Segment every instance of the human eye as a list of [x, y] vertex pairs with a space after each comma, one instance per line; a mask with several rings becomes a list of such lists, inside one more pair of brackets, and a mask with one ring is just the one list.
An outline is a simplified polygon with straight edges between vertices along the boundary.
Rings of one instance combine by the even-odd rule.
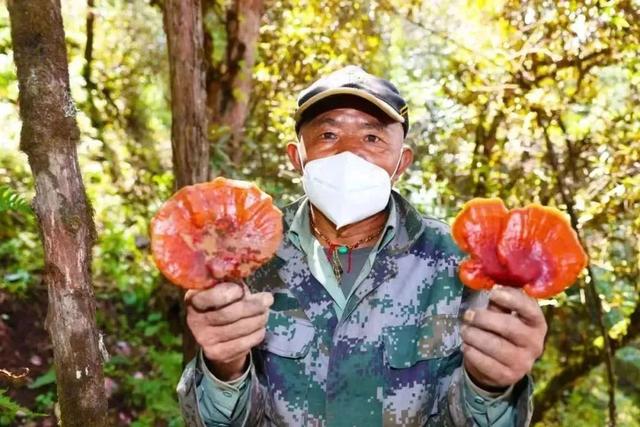
[[378, 136], [374, 134], [369, 134], [365, 136], [365, 142], [370, 143], [379, 143], [384, 141]]
[[331, 132], [322, 132], [319, 136], [321, 141], [322, 140], [333, 140], [337, 139], [337, 135], [335, 133]]

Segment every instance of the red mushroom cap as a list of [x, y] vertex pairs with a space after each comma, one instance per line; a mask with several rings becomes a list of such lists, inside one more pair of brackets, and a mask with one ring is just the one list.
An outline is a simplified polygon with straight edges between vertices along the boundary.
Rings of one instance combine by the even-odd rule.
[[151, 248], [157, 267], [171, 282], [185, 288], [206, 288], [223, 281], [238, 281], [249, 275], [272, 257], [282, 241], [282, 212], [272, 204], [272, 198], [253, 184], [219, 177], [209, 182], [184, 187], [177, 192], [164, 204], [151, 221]]
[[460, 264], [460, 278], [463, 283], [474, 289], [489, 289], [496, 283], [508, 286], [523, 288], [530, 295], [537, 298], [547, 298], [561, 292], [574, 283], [580, 273], [587, 263], [587, 257], [576, 234], [563, 214], [556, 209], [534, 204], [529, 205], [524, 208], [507, 211], [500, 199], [474, 199], [465, 204], [459, 215], [455, 218], [452, 230], [453, 238], [462, 250], [471, 255]]

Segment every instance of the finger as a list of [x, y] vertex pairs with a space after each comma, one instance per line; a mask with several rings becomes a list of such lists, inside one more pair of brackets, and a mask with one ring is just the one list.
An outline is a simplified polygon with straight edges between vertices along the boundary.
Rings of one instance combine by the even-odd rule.
[[511, 364], [516, 357], [519, 350], [517, 346], [500, 336], [472, 326], [465, 325], [462, 329], [461, 334], [464, 343], [473, 347], [479, 350], [484, 354], [507, 366]]
[[210, 311], [205, 314], [207, 323], [211, 326], [220, 326], [237, 322], [238, 320], [262, 314], [268, 312], [269, 307], [273, 304], [273, 296], [269, 293], [265, 292], [263, 293], [251, 294], [247, 295], [242, 299], [217, 310]]
[[515, 383], [518, 379], [508, 366], [503, 364], [474, 347], [468, 344], [463, 344], [462, 349], [464, 356], [464, 363], [466, 368], [473, 376], [486, 385], [500, 387], [505, 387]]
[[489, 297], [492, 302], [507, 310], [516, 312], [519, 317], [523, 319], [526, 323], [533, 324], [538, 324], [545, 320], [542, 312], [536, 300], [526, 294], [520, 289], [496, 285], [492, 290]]
[[234, 340], [218, 344], [208, 347], [203, 347], [203, 351], [207, 359], [223, 363], [231, 361], [241, 356], [262, 342], [265, 336], [266, 330], [262, 328], [250, 334]]
[[241, 299], [245, 293], [245, 288], [239, 284], [228, 282], [220, 283], [208, 289], [195, 291], [188, 291], [185, 297], [186, 304], [192, 306], [199, 311], [203, 311], [221, 308]]
[[522, 322], [519, 318], [503, 312], [497, 312], [486, 310], [466, 310], [464, 317], [464, 321], [465, 325], [472, 326], [499, 335], [518, 346], [522, 347], [526, 347], [530, 341], [534, 332], [531, 327]]
[[512, 310], [509, 310], [504, 308], [492, 301], [489, 301], [489, 303], [487, 306], [487, 310], [498, 313], [502, 313], [513, 314]]
[[233, 323], [225, 325], [212, 327], [206, 329], [207, 340], [200, 344], [204, 346], [218, 344], [234, 340], [251, 334], [260, 329], [264, 329], [266, 325], [268, 316], [268, 312], [251, 317], [244, 318]]

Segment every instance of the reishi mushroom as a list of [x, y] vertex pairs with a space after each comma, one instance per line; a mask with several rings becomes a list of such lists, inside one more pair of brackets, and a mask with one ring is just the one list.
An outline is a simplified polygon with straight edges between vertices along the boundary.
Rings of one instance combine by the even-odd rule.
[[523, 208], [508, 210], [500, 199], [475, 198], [466, 203], [455, 219], [452, 228], [453, 238], [460, 248], [470, 255], [460, 264], [459, 275], [462, 282], [471, 288], [479, 290], [492, 288], [494, 284], [523, 288], [526, 293], [537, 298], [548, 298], [561, 292], [573, 284], [587, 264], [587, 257], [574, 230], [561, 212], [556, 209], [535, 204], [530, 204]]
[[272, 257], [281, 243], [283, 231], [281, 211], [274, 205], [270, 196], [260, 190], [256, 185], [247, 182], [219, 177], [212, 181], [184, 187], [178, 191], [164, 204], [151, 221], [151, 249], [157, 267], [171, 282], [184, 288], [200, 289], [209, 287], [224, 281], [240, 282]]

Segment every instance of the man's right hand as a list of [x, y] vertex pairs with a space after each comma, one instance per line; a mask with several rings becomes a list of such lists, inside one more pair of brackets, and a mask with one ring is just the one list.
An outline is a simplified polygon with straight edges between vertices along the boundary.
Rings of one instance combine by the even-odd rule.
[[216, 377], [223, 381], [231, 381], [241, 376], [245, 371], [250, 350], [264, 339], [269, 308], [273, 303], [273, 296], [267, 292], [252, 294], [246, 285], [231, 283], [220, 283], [211, 288], [203, 290], [188, 290], [185, 296], [187, 323], [196, 341], [202, 349], [209, 368]]

